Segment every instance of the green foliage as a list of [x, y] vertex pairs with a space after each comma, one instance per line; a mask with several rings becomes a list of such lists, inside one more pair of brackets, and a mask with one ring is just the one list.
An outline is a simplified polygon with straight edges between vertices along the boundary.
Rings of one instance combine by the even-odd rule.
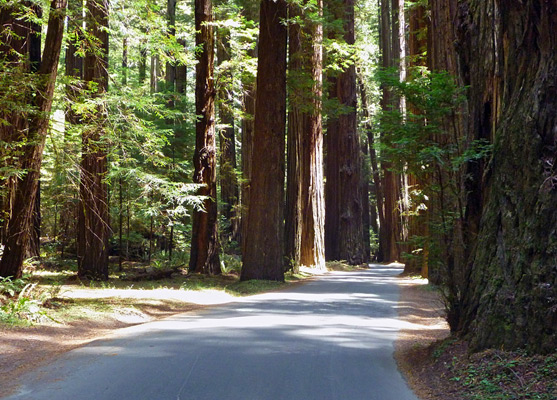
[[[553, 400], [557, 394], [557, 355], [551, 355], [546, 357], [538, 356], [529, 356], [523, 352], [507, 353], [502, 353], [495, 351], [489, 351], [476, 356], [460, 369], [452, 368], [455, 375], [451, 379], [466, 388], [466, 398], [470, 400], [489, 400], [524, 399]], [[461, 363], [454, 360], [459, 367]]]
[[51, 290], [45, 291], [37, 290], [37, 283], [29, 283], [28, 278], [11, 280], [13, 279], [9, 278], [0, 278], [0, 322], [8, 324], [17, 324], [29, 322], [35, 322], [45, 318], [50, 318], [44, 309], [43, 304], [58, 293], [59, 289], [57, 285], [52, 286]]
[[27, 284], [27, 280], [23, 279], [13, 279], [10, 277], [6, 277], [4, 278], [0, 277], [0, 295], [6, 295], [4, 296], [14, 297], [15, 295], [20, 293]]
[[231, 274], [230, 273], [239, 275], [241, 271], [242, 263], [241, 258], [237, 255], [223, 253], [220, 257], [221, 265], [221, 269], [223, 273]]
[[413, 253], [428, 249], [430, 276], [440, 275], [444, 281], [444, 291], [449, 316], [458, 312], [462, 294], [463, 277], [458, 275], [450, 256], [461, 249], [463, 245], [459, 230], [464, 222], [466, 198], [466, 172], [469, 165], [489, 158], [492, 148], [491, 144], [483, 140], [470, 140], [467, 135], [459, 134], [455, 122], [464, 102], [464, 88], [458, 86], [454, 78], [445, 72], [432, 73], [421, 66], [409, 69], [407, 81], [401, 82], [396, 70], [378, 70], [377, 78], [392, 97], [406, 100], [406, 110], [390, 108], [379, 113], [377, 123], [381, 131], [381, 140], [378, 150], [382, 162], [387, 162], [396, 173], [412, 175], [419, 184], [411, 188], [405, 217], [416, 218], [419, 224], [428, 224], [428, 236], [409, 238], [415, 246]]

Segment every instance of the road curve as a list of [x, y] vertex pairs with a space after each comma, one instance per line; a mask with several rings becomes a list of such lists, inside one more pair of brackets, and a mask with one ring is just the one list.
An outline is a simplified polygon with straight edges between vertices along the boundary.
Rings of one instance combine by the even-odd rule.
[[61, 400], [297, 400], [417, 400], [397, 370], [393, 357], [393, 344], [400, 326], [396, 310], [399, 294], [396, 276], [402, 270], [373, 264], [369, 270], [357, 272], [331, 273], [305, 284], [282, 291], [255, 296], [195, 313], [180, 314], [167, 319], [120, 330], [112, 336], [67, 353], [52, 363], [22, 376], [16, 393], [4, 399]]

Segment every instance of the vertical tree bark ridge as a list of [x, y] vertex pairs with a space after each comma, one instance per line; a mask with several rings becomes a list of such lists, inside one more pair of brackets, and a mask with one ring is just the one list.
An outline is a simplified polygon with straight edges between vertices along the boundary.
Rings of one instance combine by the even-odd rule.
[[[380, 226], [380, 237], [382, 252], [382, 257], [378, 260], [384, 262], [395, 261], [400, 258], [400, 250], [398, 245], [401, 231], [398, 208], [398, 204], [400, 188], [400, 182], [397, 175], [392, 169], [392, 165], [389, 161], [384, 159], [381, 163], [382, 175], [382, 186], [384, 197], [384, 226]], [[399, 4], [398, 0], [381, 0], [381, 32], [382, 68], [390, 68], [395, 66], [395, 60], [399, 56], [398, 15], [398, 11]], [[381, 106], [383, 110], [388, 110], [394, 106], [395, 99], [389, 88], [383, 87], [382, 91]]]
[[42, 156], [49, 124], [49, 115], [51, 110], [58, 65], [63, 36], [65, 12], [67, 4], [67, 0], [52, 0], [43, 59], [38, 73], [39, 77], [36, 95], [34, 100], [37, 111], [31, 116], [27, 133], [30, 144], [25, 146], [20, 166], [28, 172], [17, 184], [15, 193], [11, 220], [8, 228], [4, 251], [0, 263], [0, 276], [11, 276], [17, 278], [21, 277], [23, 263], [32, 228], [33, 214], [39, 179]]
[[[300, 92], [304, 93], [305, 88], [299, 88], [302, 73], [301, 28], [299, 23], [291, 23], [288, 28], [288, 48], [289, 54], [288, 77], [287, 81], [289, 102], [287, 138], [287, 175], [285, 221], [285, 255], [287, 263], [286, 269], [297, 270], [300, 264], [301, 224], [301, 206], [300, 202], [301, 186], [301, 162], [300, 157], [302, 132], [304, 128], [300, 107], [296, 105], [302, 101], [299, 97]], [[293, 3], [288, 6], [288, 15], [291, 20], [301, 17], [299, 5]]]
[[[325, 269], [324, 240], [324, 225], [325, 213], [323, 177], [323, 137], [321, 113], [322, 79], [322, 40], [323, 34], [321, 22], [304, 17], [296, 5], [291, 5], [291, 16], [301, 16], [303, 26], [293, 25], [290, 32], [290, 54], [291, 64], [290, 73], [292, 77], [289, 126], [289, 197], [290, 203], [287, 211], [292, 221], [287, 220], [287, 225], [292, 224], [291, 233], [293, 237], [286, 236], [286, 241], [290, 240], [295, 263], [319, 269]], [[317, 13], [321, 15], [323, 4], [321, 0], [315, 4]]]
[[[557, 14], [555, 1], [533, 0], [522, 2], [468, 1], [460, 6], [459, 53], [469, 72], [470, 86], [470, 113], [469, 126], [476, 137], [495, 138], [493, 156], [483, 179], [476, 181], [482, 192], [482, 199], [470, 199], [483, 207], [475, 248], [470, 259], [470, 272], [464, 277], [467, 283], [459, 329], [471, 339], [474, 348], [497, 347], [511, 348], [526, 347], [533, 351], [552, 352], [557, 348], [557, 293], [555, 263], [557, 256], [557, 215], [554, 208], [557, 203], [556, 152], [557, 130]], [[492, 50], [486, 57], [476, 58], [478, 48]]]
[[[80, 201], [78, 217], [78, 275], [83, 278], [104, 280], [108, 279], [108, 241], [110, 230], [109, 219], [108, 188], [105, 181], [107, 172], [107, 154], [103, 137], [106, 124], [107, 111], [104, 105], [98, 105], [96, 111], [83, 118], [85, 125], [83, 135], [82, 156], [80, 174]], [[97, 48], [88, 48], [84, 60], [83, 75], [84, 83], [97, 86], [93, 97], [102, 97], [108, 89], [108, 19], [109, 5], [107, 0], [88, 0], [86, 4], [87, 9], [86, 18], [86, 28], [89, 34], [98, 40]]]
[[[357, 130], [357, 112], [356, 72], [355, 65], [351, 64], [348, 68], [339, 75], [337, 82], [337, 97], [342, 105], [351, 108], [350, 112], [340, 115], [338, 119], [339, 131], [339, 140], [337, 149], [339, 160], [339, 179], [338, 183], [339, 199], [339, 228], [338, 232], [339, 248], [339, 256], [341, 260], [346, 260], [349, 264], [356, 265], [364, 263], [366, 259], [363, 241], [363, 208], [361, 192], [361, 162], [359, 138]], [[354, 0], [344, 0], [345, 14], [345, 41], [350, 45], [355, 44]]]
[[[322, 108], [321, 102], [322, 92], [322, 75], [323, 53], [322, 45], [323, 35], [323, 27], [319, 21], [308, 21], [303, 43], [308, 49], [309, 56], [307, 69], [312, 81], [310, 108], [305, 117], [305, 130], [303, 142], [302, 185], [303, 190], [301, 194], [302, 204], [302, 243], [300, 247], [300, 264], [313, 267], [321, 270], [325, 269], [324, 238], [325, 206], [324, 198], [323, 153]], [[318, 15], [322, 14], [323, 0], [317, 0], [316, 4]]]
[[286, 116], [286, 61], [287, 29], [283, 22], [287, 15], [287, 5], [285, 0], [262, 0], [261, 5], [255, 124], [250, 191], [250, 205], [248, 211], [248, 224], [241, 280], [262, 279], [280, 281], [284, 281], [284, 191], [285, 163], [284, 159]]
[[198, 63], [196, 67], [196, 87], [195, 91], [197, 120], [196, 125], [196, 146], [194, 156], [194, 171], [193, 182], [204, 185], [199, 189], [198, 194], [207, 197], [203, 204], [204, 210], [195, 210], [193, 216], [192, 237], [189, 270], [193, 272], [215, 275], [220, 273], [217, 207], [216, 154], [215, 121], [215, 91], [213, 75], [214, 65], [214, 32], [212, 24], [212, 0], [195, 0], [196, 45], [202, 49], [198, 54]]

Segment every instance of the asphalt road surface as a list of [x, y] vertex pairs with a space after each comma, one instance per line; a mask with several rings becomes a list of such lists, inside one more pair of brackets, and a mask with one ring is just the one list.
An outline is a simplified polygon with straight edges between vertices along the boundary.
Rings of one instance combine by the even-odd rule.
[[396, 309], [399, 293], [396, 276], [401, 269], [382, 266], [374, 266], [369, 270], [360, 272], [334, 273], [288, 290], [259, 295], [194, 313], [185, 313], [163, 320], [120, 330], [112, 336], [67, 353], [48, 365], [23, 376], [17, 392], [6, 399], [61, 400], [141, 400], [337, 400], [417, 400], [398, 371], [393, 356], [393, 344], [400, 326]]

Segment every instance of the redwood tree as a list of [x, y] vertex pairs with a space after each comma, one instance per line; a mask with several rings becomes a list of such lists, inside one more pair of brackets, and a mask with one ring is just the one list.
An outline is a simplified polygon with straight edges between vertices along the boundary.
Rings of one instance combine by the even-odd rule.
[[[80, 199], [78, 215], [78, 275], [83, 278], [104, 280], [108, 279], [108, 242], [110, 230], [109, 222], [108, 189], [105, 181], [107, 172], [107, 162], [106, 145], [103, 138], [106, 125], [107, 112], [101, 101], [91, 110], [83, 116], [84, 127], [82, 139], [82, 155], [80, 173]], [[89, 36], [95, 39], [95, 43], [89, 42], [84, 60], [83, 73], [84, 83], [92, 89], [92, 97], [101, 99], [108, 89], [108, 17], [109, 7], [108, 0], [88, 0], [86, 4], [86, 29]]]
[[193, 182], [203, 185], [199, 190], [198, 195], [207, 196], [203, 203], [203, 210], [195, 210], [193, 216], [192, 236], [189, 271], [208, 274], [220, 274], [217, 207], [216, 152], [215, 129], [215, 90], [213, 77], [214, 63], [214, 30], [212, 24], [212, 0], [195, 0], [195, 6], [196, 45], [199, 49], [197, 54], [195, 100], [197, 117], [196, 128], [196, 144], [194, 156], [194, 170]]
[[241, 275], [241, 280], [262, 279], [284, 281], [284, 225], [283, 216], [284, 179], [285, 175], [284, 166], [286, 111], [286, 64], [287, 30], [284, 23], [287, 13], [287, 5], [285, 0], [262, 0], [260, 14], [260, 28], [255, 119], [250, 190], [250, 202], [247, 214], [247, 225], [245, 243], [245, 250]]
[[[9, 139], [26, 140], [16, 166], [27, 172], [14, 182], [12, 197], [11, 217], [6, 228], [5, 246], [0, 263], [0, 276], [6, 277], [11, 276], [17, 278], [21, 277], [23, 263], [33, 227], [33, 214], [38, 188], [43, 151], [49, 124], [49, 115], [52, 105], [56, 77], [63, 36], [65, 12], [67, 4], [66, 0], [52, 0], [43, 56], [41, 64], [36, 74], [35, 95], [30, 101], [34, 109], [29, 116], [19, 113], [14, 113], [15, 120], [6, 119], [9, 125], [0, 132], [3, 140]], [[11, 14], [15, 11], [9, 8], [2, 8], [0, 18], [2, 22], [11, 20], [19, 31], [13, 36], [15, 43], [4, 43], [3, 49], [9, 53], [14, 50], [24, 57], [13, 62], [29, 62], [25, 43], [30, 33], [30, 24], [26, 21], [19, 20]], [[22, 119], [29, 117], [24, 124]], [[19, 130], [24, 126], [26, 130]]]
[[[335, 78], [331, 82], [330, 97], [338, 99], [341, 105], [349, 110], [338, 116], [329, 120], [327, 132], [327, 162], [326, 207], [325, 233], [326, 239], [326, 255], [328, 260], [345, 260], [351, 264], [356, 265], [367, 261], [363, 239], [363, 208], [361, 190], [361, 166], [360, 147], [357, 126], [356, 108], [357, 104], [356, 75], [355, 65], [351, 63]], [[343, 10], [340, 15], [344, 22], [344, 39], [347, 44], [353, 45], [355, 41], [354, 8], [354, 0], [343, 0]]]
[[[322, 93], [322, 43], [323, 33], [321, 21], [317, 20], [322, 14], [323, 1], [319, 0], [311, 9], [308, 3], [302, 4], [305, 9], [303, 14], [299, 5], [290, 4], [290, 18], [300, 17], [302, 24], [293, 24], [289, 30], [290, 62], [289, 74], [290, 80], [290, 102], [288, 140], [288, 182], [286, 228], [287, 257], [297, 265], [311, 266], [321, 269], [325, 267], [324, 248], [324, 227], [325, 213], [323, 171], [323, 142], [321, 97]], [[307, 15], [314, 15], [313, 20]]]
[[557, 258], [557, 214], [554, 209], [557, 202], [556, 146], [557, 140], [557, 24], [556, 2], [543, 0], [515, 1], [482, 0], [458, 2], [458, 54], [464, 67], [461, 72], [465, 84], [469, 86], [468, 130], [477, 139], [483, 138], [494, 142], [493, 154], [489, 164], [478, 165], [470, 161], [468, 171], [467, 225], [465, 235], [468, 240], [469, 268], [463, 276], [464, 295], [460, 304], [458, 329], [470, 336], [474, 348], [483, 348], [488, 346], [509, 348], [524, 347], [537, 351], [552, 352], [557, 348], [557, 294], [555, 262]]

